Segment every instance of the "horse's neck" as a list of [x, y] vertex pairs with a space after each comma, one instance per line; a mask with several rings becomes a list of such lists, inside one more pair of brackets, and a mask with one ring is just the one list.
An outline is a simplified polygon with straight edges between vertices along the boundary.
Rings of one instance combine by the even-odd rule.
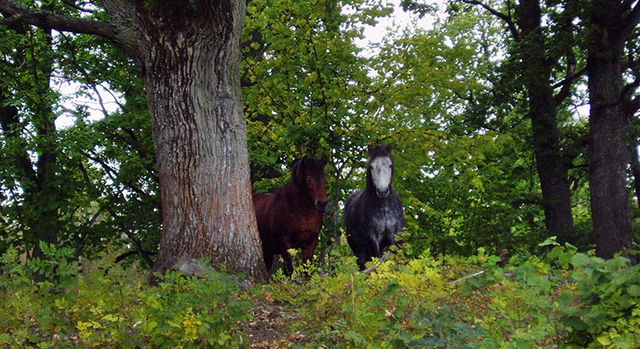
[[312, 200], [307, 193], [299, 188], [294, 183], [290, 182], [282, 188], [280, 189], [280, 193], [286, 200], [299, 207], [313, 206]]

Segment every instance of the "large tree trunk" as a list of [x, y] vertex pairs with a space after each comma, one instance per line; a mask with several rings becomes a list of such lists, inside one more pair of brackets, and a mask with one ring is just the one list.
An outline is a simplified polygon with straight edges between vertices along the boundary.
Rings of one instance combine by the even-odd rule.
[[625, 6], [614, 0], [603, 0], [587, 5], [585, 24], [588, 30], [587, 43], [587, 60], [588, 86], [590, 102], [589, 159], [589, 173], [592, 217], [596, 244], [596, 255], [605, 258], [611, 258], [616, 252], [621, 252], [635, 260], [625, 250], [633, 247], [634, 237], [631, 220], [631, 209], [627, 186], [627, 168], [630, 156], [628, 142], [628, 132], [630, 121], [622, 103], [622, 65], [623, 47], [628, 35], [637, 23], [639, 11], [638, 7], [628, 14], [621, 8]]
[[634, 240], [634, 234], [632, 229], [630, 204], [626, 185], [627, 165], [630, 157], [627, 138], [629, 121], [620, 103], [622, 84], [621, 66], [618, 55], [611, 53], [606, 55], [601, 52], [589, 52], [588, 65], [590, 101], [589, 166], [589, 176], [591, 192], [591, 206], [596, 245], [596, 255], [605, 258], [611, 258], [615, 253], [631, 247]]
[[170, 267], [181, 257], [197, 258], [207, 257], [219, 268], [235, 271], [243, 271], [255, 277], [264, 278], [265, 273], [251, 194], [245, 120], [243, 116], [240, 83], [240, 37], [243, 24], [244, 1], [221, 1], [195, 7], [177, 8], [173, 5], [158, 4], [140, 11], [145, 50], [141, 58], [151, 114], [160, 180], [163, 226], [159, 256], [154, 269], [161, 272]]
[[0, 0], [0, 14], [12, 20], [47, 28], [97, 35], [107, 38], [126, 51], [141, 67], [147, 90], [160, 178], [163, 224], [159, 256], [154, 270], [163, 271], [175, 264], [181, 257], [194, 258], [204, 257], [220, 268], [242, 272], [264, 281], [266, 276], [251, 196], [245, 122], [241, 106], [240, 73], [240, 43], [246, 0], [176, 0], [172, 1], [104, 0], [100, 2], [110, 17], [109, 23], [82, 18], [73, 18], [25, 8], [13, 0]]
[[549, 103], [548, 96], [530, 96], [530, 117], [532, 121], [534, 152], [537, 170], [540, 181], [543, 198], [542, 202], [545, 215], [545, 222], [549, 234], [557, 236], [561, 242], [574, 242], [574, 225], [572, 213], [567, 167], [560, 153], [559, 140], [559, 132], [557, 128], [556, 109], [554, 105]]
[[547, 58], [544, 35], [541, 26], [541, 10], [539, 0], [522, 0], [520, 5], [518, 14], [519, 18], [518, 23], [522, 33], [519, 43], [522, 57], [522, 68], [524, 83], [528, 93], [529, 114], [532, 124], [534, 154], [542, 192], [546, 227], [550, 235], [558, 236], [560, 241], [569, 242], [573, 241], [574, 224], [572, 215], [567, 164], [561, 153], [560, 146], [560, 134], [557, 123], [557, 108], [550, 79], [552, 66]]

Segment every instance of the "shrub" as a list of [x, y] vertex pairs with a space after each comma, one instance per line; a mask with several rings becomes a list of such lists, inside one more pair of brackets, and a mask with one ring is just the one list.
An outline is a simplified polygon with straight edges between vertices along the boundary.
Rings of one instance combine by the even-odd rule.
[[[0, 317], [0, 347], [23, 347], [35, 345], [42, 347], [104, 347], [121, 348], [144, 347], [162, 348], [215, 347], [223, 348], [240, 346], [245, 342], [238, 323], [250, 320], [249, 299], [239, 291], [236, 280], [233, 276], [212, 272], [205, 278], [186, 277], [176, 273], [167, 273], [157, 288], [146, 285], [146, 272], [131, 268], [126, 270], [105, 261], [106, 256], [100, 261], [86, 261], [81, 265], [69, 263], [70, 251], [45, 245], [43, 259], [20, 263], [16, 249], [9, 249], [2, 257], [2, 272], [0, 276], [0, 310], [6, 316]], [[46, 275], [47, 281], [35, 282], [30, 277], [36, 272]]]
[[600, 258], [580, 253], [571, 256], [570, 263], [572, 267], [571, 278], [575, 283], [573, 290], [560, 293], [560, 303], [563, 316], [562, 320], [571, 329], [568, 343], [574, 344], [585, 347], [593, 347], [606, 346], [616, 348], [636, 348], [640, 340], [640, 265], [631, 266], [629, 260], [623, 257], [617, 257], [606, 261]]
[[[335, 274], [327, 276], [313, 274], [307, 282], [300, 285], [288, 280], [281, 280], [265, 287], [263, 291], [268, 293], [275, 301], [297, 310], [300, 316], [299, 321], [293, 324], [294, 330], [304, 331], [311, 340], [310, 346], [374, 348], [423, 347], [425, 343], [461, 343], [477, 339], [473, 326], [459, 321], [459, 314], [439, 308], [438, 304], [443, 302], [452, 290], [446, 283], [440, 262], [425, 254], [417, 259], [405, 260], [400, 254], [381, 264], [370, 276], [357, 271], [352, 257], [348, 258]], [[449, 337], [442, 336], [444, 329], [457, 329], [461, 331], [452, 331]]]

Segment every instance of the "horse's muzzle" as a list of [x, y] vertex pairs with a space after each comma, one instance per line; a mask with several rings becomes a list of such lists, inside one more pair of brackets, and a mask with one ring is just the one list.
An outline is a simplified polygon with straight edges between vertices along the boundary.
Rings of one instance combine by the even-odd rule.
[[324, 213], [326, 209], [328, 201], [319, 201], [319, 200], [314, 202], [315, 207], [319, 212], [323, 212]]
[[380, 190], [376, 189], [376, 193], [379, 198], [383, 198], [383, 199], [388, 197], [390, 193], [389, 187], [384, 190]]

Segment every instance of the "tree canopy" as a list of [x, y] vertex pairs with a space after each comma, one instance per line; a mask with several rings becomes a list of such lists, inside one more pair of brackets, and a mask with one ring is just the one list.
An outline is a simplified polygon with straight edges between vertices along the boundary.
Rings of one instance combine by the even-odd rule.
[[[607, 0], [453, 0], [440, 2], [403, 0], [392, 5], [380, 0], [224, 0], [145, 1], [0, 0], [0, 241], [0, 294], [28, 294], [15, 304], [0, 303], [0, 309], [40, 321], [26, 326], [15, 316], [0, 321], [0, 328], [20, 339], [19, 345], [33, 344], [19, 328], [32, 328], [33, 337], [57, 335], [56, 316], [64, 316], [81, 346], [118, 345], [118, 337], [135, 336], [141, 345], [243, 345], [240, 323], [247, 322], [250, 301], [270, 307], [277, 303], [300, 309], [295, 327], [314, 337], [291, 340], [361, 347], [448, 347], [451, 338], [489, 348], [512, 343], [535, 347], [565, 344], [629, 347], [638, 340], [640, 285], [637, 271], [640, 168], [638, 23], [640, 2]], [[314, 260], [293, 276], [307, 280], [299, 285], [279, 275], [266, 276], [251, 194], [277, 190], [289, 181], [291, 164], [304, 157], [325, 157], [329, 203]], [[343, 211], [346, 198], [365, 185], [368, 146], [391, 145], [396, 160], [394, 186], [404, 206], [406, 224], [388, 261], [375, 261], [380, 269], [370, 275], [358, 274], [354, 257], [346, 244]], [[364, 48], [365, 30], [400, 9], [414, 18], [430, 18], [429, 26], [388, 27], [380, 44]], [[182, 278], [170, 271], [183, 261], [212, 265], [206, 279]], [[119, 313], [108, 288], [123, 294], [123, 309], [136, 309], [128, 314]], [[140, 284], [140, 275], [165, 271], [152, 277], [160, 288]], [[309, 325], [320, 312], [323, 322], [336, 324], [320, 328]], [[246, 279], [275, 282], [256, 290]], [[204, 335], [212, 327], [221, 333], [217, 343]], [[80, 97], [94, 99], [96, 108], [81, 101]], [[209, 312], [222, 304], [223, 315]], [[9, 341], [0, 330], [1, 345]]]
[[[247, 6], [242, 48], [241, 80], [248, 131], [252, 186], [255, 191], [268, 191], [285, 183], [288, 164], [305, 155], [329, 157], [329, 190], [332, 203], [322, 236], [322, 250], [326, 255], [335, 241], [340, 244], [342, 200], [362, 183], [366, 146], [374, 144], [393, 144], [398, 160], [397, 184], [405, 204], [408, 224], [405, 230], [406, 249], [417, 255], [426, 248], [439, 253], [471, 254], [480, 246], [491, 250], [534, 251], [537, 242], [550, 234], [550, 217], [540, 179], [541, 165], [550, 165], [543, 152], [551, 152], [566, 175], [565, 185], [574, 233], [562, 239], [584, 248], [593, 246], [588, 182], [587, 131], [590, 123], [582, 108], [586, 103], [587, 39], [592, 31], [587, 21], [572, 26], [582, 14], [571, 1], [557, 5], [535, 2], [546, 21], [538, 23], [536, 40], [524, 20], [528, 13], [524, 4], [463, 1], [450, 3], [439, 11], [432, 28], [390, 33], [372, 55], [363, 55], [357, 43], [365, 27], [388, 15], [392, 9], [374, 1], [318, 2], [254, 1]], [[144, 87], [135, 59], [101, 36], [60, 32], [21, 24], [8, 1], [3, 36], [3, 101], [2, 241], [4, 248], [16, 243], [27, 251], [38, 248], [37, 240], [62, 242], [76, 249], [78, 256], [94, 252], [109, 244], [122, 244], [151, 263], [150, 255], [158, 249], [161, 210], [158, 171]], [[526, 57], [534, 57], [534, 41], [539, 39], [547, 88], [556, 93], [553, 128], [557, 129], [553, 144], [540, 140], [549, 126], [536, 126], [533, 82], [540, 79]], [[96, 93], [100, 85], [120, 96], [116, 113], [101, 110], [101, 121], [89, 121], [87, 107], [70, 110], [61, 109], [60, 82], [76, 82], [79, 94]], [[106, 13], [91, 7], [54, 2], [35, 9], [80, 18], [70, 26], [103, 19]], [[631, 37], [623, 46], [629, 60], [620, 63], [633, 78], [635, 42]], [[408, 2], [403, 6], [423, 15], [434, 8]], [[64, 128], [53, 126], [62, 115], [73, 118], [72, 124]], [[636, 80], [630, 79], [625, 97], [633, 101]], [[112, 30], [100, 24], [94, 30]], [[629, 186], [635, 178], [626, 175]]]

